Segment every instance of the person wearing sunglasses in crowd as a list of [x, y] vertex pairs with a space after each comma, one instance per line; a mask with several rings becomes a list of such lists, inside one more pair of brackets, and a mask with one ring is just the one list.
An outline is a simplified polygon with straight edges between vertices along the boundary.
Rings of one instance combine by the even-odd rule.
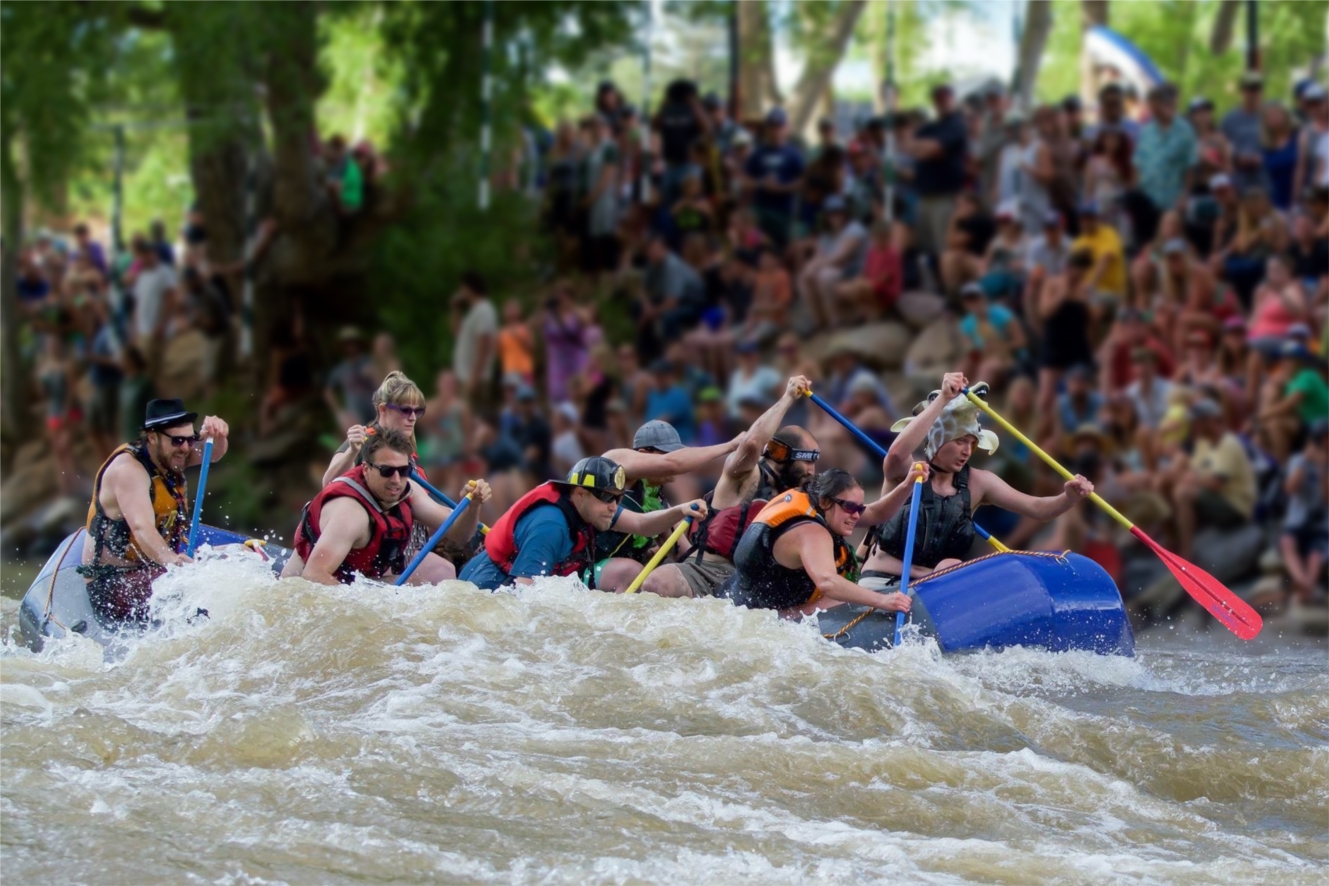
[[[971, 468], [969, 463], [976, 449], [994, 453], [999, 443], [994, 432], [980, 428], [978, 408], [962, 394], [971, 385], [962, 373], [946, 373], [941, 388], [914, 409], [914, 417], [899, 421], [892, 429], [900, 432], [887, 454], [884, 466], [887, 483], [905, 479], [914, 464], [922, 462], [929, 468], [919, 502], [920, 511], [910, 575], [917, 577], [960, 563], [967, 556], [975, 538], [973, 511], [982, 503], [992, 504], [1017, 514], [1045, 522], [1063, 514], [1094, 491], [1092, 483], [1079, 474], [1065, 483], [1062, 495], [1035, 498], [1015, 490], [993, 472]], [[907, 501], [869, 542], [862, 582], [868, 587], [889, 588], [899, 583], [911, 507]], [[973, 391], [982, 398], [987, 393], [987, 384], [974, 384]]]
[[[414, 465], [414, 441], [401, 430], [386, 427], [369, 437], [360, 448], [360, 463], [325, 486], [305, 507], [295, 533], [295, 550], [282, 572], [282, 577], [297, 577], [328, 585], [353, 582], [357, 576], [392, 582], [404, 571], [411, 552], [411, 538], [417, 524], [432, 532], [451, 516], [453, 510], [437, 502], [409, 479]], [[458, 519], [443, 540], [456, 544], [463, 543], [475, 534], [481, 505], [490, 498], [490, 488], [484, 480], [469, 481], [462, 494], [472, 496], [475, 501]], [[430, 551], [410, 578], [408, 584], [432, 584], [456, 578], [454, 564]]]
[[362, 462], [361, 452], [366, 440], [380, 430], [391, 429], [400, 431], [410, 440], [412, 465], [422, 478], [428, 479], [419, 463], [415, 435], [415, 427], [425, 414], [426, 399], [418, 386], [400, 371], [391, 371], [371, 398], [377, 416], [367, 425], [356, 424], [347, 429], [346, 438], [334, 455], [323, 477], [325, 487], [335, 479]]
[[530, 585], [536, 577], [581, 575], [594, 564], [597, 533], [613, 530], [650, 537], [663, 533], [686, 516], [704, 520], [708, 511], [703, 499], [648, 513], [636, 513], [624, 509], [620, 503], [627, 490], [627, 476], [623, 467], [607, 457], [595, 456], [579, 460], [563, 481], [547, 481], [525, 495], [497, 520], [485, 538], [484, 549], [467, 563], [459, 577], [489, 591], [508, 585]]
[[158, 399], [148, 402], [139, 440], [119, 446], [97, 472], [88, 514], [80, 572], [88, 581], [88, 593], [94, 612], [108, 626], [129, 623], [146, 624], [153, 582], [164, 573], [167, 566], [190, 562], [185, 553], [189, 521], [184, 469], [201, 464], [203, 448], [199, 444], [202, 437], [213, 439], [212, 461], [220, 460], [228, 450], [228, 424], [215, 416], [206, 416], [198, 434], [193, 428], [198, 413], [187, 412], [180, 399]]
[[909, 495], [914, 476], [924, 476], [922, 468], [872, 505], [864, 505], [864, 489], [850, 473], [837, 468], [809, 477], [802, 488], [778, 495], [763, 508], [742, 536], [734, 555], [735, 573], [720, 586], [717, 595], [743, 607], [773, 609], [788, 617], [797, 617], [847, 603], [866, 605], [885, 611], [910, 611], [910, 597], [900, 593], [881, 593], [858, 585], [858, 560], [846, 540], [861, 521], [870, 525], [888, 519]]

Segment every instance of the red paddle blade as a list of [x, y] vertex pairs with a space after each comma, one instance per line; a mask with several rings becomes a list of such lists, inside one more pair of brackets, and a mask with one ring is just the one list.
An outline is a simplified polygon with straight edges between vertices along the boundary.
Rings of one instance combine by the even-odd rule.
[[1262, 630], [1262, 618], [1254, 609], [1215, 578], [1203, 570], [1162, 547], [1137, 527], [1132, 526], [1130, 532], [1159, 556], [1187, 593], [1231, 631], [1243, 640], [1252, 640]]

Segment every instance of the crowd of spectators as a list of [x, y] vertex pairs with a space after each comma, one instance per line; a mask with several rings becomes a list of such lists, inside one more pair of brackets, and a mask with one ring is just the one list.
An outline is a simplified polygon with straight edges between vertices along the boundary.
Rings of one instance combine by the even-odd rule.
[[[877, 440], [888, 444], [891, 424], [938, 382], [842, 343], [844, 333], [903, 326], [907, 345], [939, 324], [959, 343], [957, 368], [992, 385], [998, 409], [1156, 537], [1187, 558], [1206, 529], [1225, 535], [1260, 530], [1260, 549], [1277, 558], [1283, 579], [1270, 600], [1323, 601], [1329, 461], [1329, 325], [1329, 104], [1322, 84], [1302, 83], [1285, 106], [1248, 72], [1234, 102], [1180, 96], [1169, 83], [1155, 86], [1131, 113], [1123, 85], [1107, 83], [1089, 108], [1074, 97], [1023, 112], [998, 88], [961, 96], [945, 83], [931, 90], [931, 107], [857, 120], [849, 132], [824, 119], [806, 140], [777, 106], [757, 120], [733, 120], [723, 99], [676, 80], [646, 118], [610, 83], [602, 83], [585, 118], [556, 123], [539, 158], [540, 218], [557, 256], [555, 277], [541, 293], [493, 293], [479, 273], [462, 275], [448, 305], [454, 338], [452, 363], [424, 385], [429, 401], [417, 433], [422, 461], [440, 486], [457, 489], [469, 476], [489, 476], [495, 512], [585, 455], [631, 445], [634, 429], [654, 418], [671, 422], [689, 446], [729, 441], [778, 398], [788, 376], [799, 373]], [[64, 253], [41, 240], [23, 253], [19, 293], [41, 345], [37, 372], [57, 458], [65, 458], [68, 423], [84, 421], [102, 451], [129, 431], [159, 369], [160, 343], [181, 324], [192, 324], [220, 342], [210, 372], [223, 357], [235, 297], [208, 260], [200, 221], [179, 259], [160, 235], [137, 238], [123, 277], [133, 302], [123, 329], [108, 321], [105, 253], [82, 232]], [[325, 378], [325, 400], [340, 429], [371, 417], [368, 397], [397, 362], [390, 338], [347, 327], [339, 338], [343, 358]], [[1092, 509], [1078, 508], [1048, 527], [985, 519], [1012, 546], [1070, 548], [1094, 557], [1124, 584], [1123, 539]], [[325, 147], [329, 190], [344, 214], [358, 211], [378, 160], [333, 140]], [[826, 462], [868, 474], [877, 469], [833, 423], [801, 401], [787, 418], [816, 434]], [[1024, 492], [1054, 494], [1061, 482], [1016, 441], [1005, 437], [990, 466]], [[921, 325], [917, 306], [934, 306]]]

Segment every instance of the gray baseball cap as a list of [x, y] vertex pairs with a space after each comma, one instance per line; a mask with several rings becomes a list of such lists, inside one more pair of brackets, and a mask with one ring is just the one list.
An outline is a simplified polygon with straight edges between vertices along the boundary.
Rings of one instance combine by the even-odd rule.
[[684, 448], [677, 430], [670, 424], [661, 420], [652, 420], [642, 425], [633, 437], [633, 449], [654, 449], [666, 453], [675, 451]]

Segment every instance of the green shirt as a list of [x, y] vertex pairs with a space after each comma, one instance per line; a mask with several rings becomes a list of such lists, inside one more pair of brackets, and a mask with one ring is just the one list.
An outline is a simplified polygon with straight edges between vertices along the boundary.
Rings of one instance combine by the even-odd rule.
[[1298, 407], [1298, 413], [1303, 424], [1309, 425], [1318, 420], [1329, 418], [1329, 385], [1318, 371], [1311, 368], [1302, 368], [1285, 386], [1284, 397], [1301, 392], [1302, 397]]
[[362, 207], [364, 198], [364, 186], [363, 175], [359, 165], [354, 158], [349, 158], [346, 163], [342, 178], [340, 195], [342, 205], [347, 212], [356, 212]]

